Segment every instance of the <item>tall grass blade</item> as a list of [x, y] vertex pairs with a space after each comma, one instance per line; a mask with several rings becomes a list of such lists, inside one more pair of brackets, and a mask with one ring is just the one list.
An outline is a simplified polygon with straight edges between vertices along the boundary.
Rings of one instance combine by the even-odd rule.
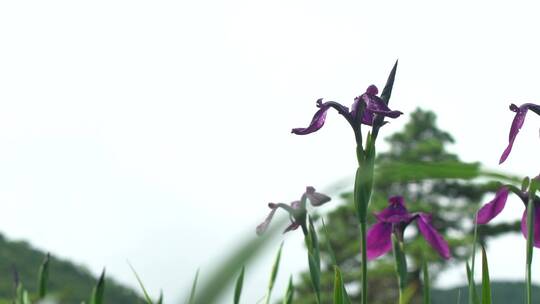
[[469, 304], [479, 304], [479, 300], [477, 295], [476, 288], [474, 284], [474, 277], [471, 270], [468, 261], [466, 265], [467, 276], [468, 282]]
[[105, 268], [102, 272], [98, 281], [92, 292], [91, 298], [90, 299], [89, 304], [102, 304], [103, 302], [104, 297], [105, 281]]
[[192, 287], [190, 293], [190, 295], [188, 303], [190, 304], [194, 304], [195, 302], [195, 298], [197, 286], [199, 275], [200, 269], [197, 269], [195, 277], [193, 281]]
[[[144, 298], [147, 304], [153, 304], [153, 302], [148, 293], [143, 283], [138, 274], [135, 270], [133, 266], [128, 262], [128, 264], [130, 267], [137, 280], [140, 287], [143, 292]], [[198, 276], [198, 273], [197, 274]]]
[[282, 242], [277, 253], [272, 269], [270, 278], [267, 290], [265, 301], [266, 304], [270, 303], [271, 294], [276, 280], [279, 268], [282, 250], [283, 246], [283, 242]]
[[399, 303], [402, 304], [404, 300], [404, 293], [407, 286], [407, 267], [405, 254], [403, 250], [403, 246], [401, 242], [397, 238], [393, 233], [392, 235], [393, 249], [394, 253], [395, 263], [395, 270], [397, 275], [399, 294]]
[[211, 278], [203, 283], [199, 289], [198, 287], [197, 297], [193, 303], [202, 304], [216, 303], [219, 297], [226, 287], [230, 285], [235, 278], [239, 269], [246, 264], [257, 255], [264, 246], [276, 233], [282, 229], [283, 225], [288, 218], [283, 217], [275, 220], [272, 227], [263, 235], [259, 237], [254, 237], [249, 239], [239, 246], [237, 246], [235, 251], [227, 257], [223, 259], [224, 261], [207, 277]]
[[484, 247], [482, 247], [482, 294], [481, 298], [482, 304], [491, 304], [491, 289], [490, 282], [488, 265], [487, 256]]
[[429, 271], [428, 266], [425, 260], [424, 259], [422, 267], [423, 277], [423, 303], [426, 304], [431, 304], [431, 297], [430, 284]]
[[[322, 218], [323, 229], [325, 234], [326, 240], [326, 247], [331, 259], [332, 263], [333, 266], [340, 272], [340, 276], [341, 276], [341, 272], [337, 263], [337, 260], [333, 249], [331, 245], [330, 237], [326, 226], [324, 221]], [[341, 284], [343, 299], [343, 303], [350, 304], [351, 302], [346, 290], [345, 285], [342, 279], [341, 280]]]
[[294, 293], [294, 287], [293, 283], [292, 274], [289, 279], [289, 281], [287, 289], [283, 300], [283, 304], [291, 304], [293, 303]]
[[236, 282], [235, 288], [234, 299], [234, 304], [239, 304], [240, 299], [242, 291], [244, 278], [245, 269], [244, 265], [241, 270], [240, 274]]
[[160, 290], [160, 295], [156, 304], [162, 304], [163, 302], [163, 290]]
[[320, 253], [318, 239], [313, 223], [311, 218], [309, 218], [309, 226], [306, 244], [308, 248], [308, 262], [311, 280], [313, 288], [315, 292], [316, 300], [317, 303], [320, 303]]
[[344, 304], [346, 303], [344, 294], [343, 293], [343, 282], [340, 270], [337, 266], [334, 266], [335, 275], [334, 284], [334, 304]]
[[47, 288], [49, 276], [49, 269], [50, 255], [48, 252], [43, 262], [40, 267], [38, 277], [38, 299], [42, 299], [46, 296], [47, 292]]

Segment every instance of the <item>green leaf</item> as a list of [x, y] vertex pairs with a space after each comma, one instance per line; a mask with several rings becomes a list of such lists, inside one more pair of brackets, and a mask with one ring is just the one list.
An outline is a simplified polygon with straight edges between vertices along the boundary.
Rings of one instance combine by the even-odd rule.
[[488, 265], [487, 256], [484, 247], [482, 247], [482, 297], [481, 295], [482, 304], [491, 304], [491, 289], [490, 282]]
[[466, 265], [467, 277], [468, 281], [469, 297], [469, 304], [479, 304], [478, 296], [477, 295], [476, 288], [474, 284], [474, 277], [469, 266], [469, 264], [467, 261]]
[[423, 303], [426, 304], [431, 304], [431, 299], [430, 284], [429, 271], [428, 266], [425, 260], [424, 260], [422, 264], [423, 280], [423, 299], [424, 299]]
[[201, 304], [216, 303], [221, 293], [231, 284], [236, 277], [238, 270], [256, 256], [264, 247], [272, 237], [279, 233], [286, 222], [289, 219], [285, 217], [281, 217], [274, 220], [273, 225], [266, 233], [261, 236], [247, 239], [243, 238], [243, 243], [235, 247], [235, 251], [231, 253], [228, 257], [224, 258], [222, 264], [215, 268], [215, 270], [207, 277], [211, 278], [205, 282], [199, 290], [197, 298], [194, 303]]
[[158, 299], [157, 304], [162, 304], [163, 302], [163, 292], [164, 291], [160, 290], [160, 295]]
[[[388, 104], [390, 99], [393, 88], [396, 73], [398, 64], [398, 60], [397, 59], [388, 77], [387, 81], [383, 90], [381, 94], [381, 99], [386, 103], [384, 104]], [[384, 117], [380, 115], [376, 115], [373, 124], [373, 138], [375, 139], [377, 138], [380, 127], [383, 125], [384, 121]]]
[[50, 255], [48, 252], [43, 262], [40, 267], [38, 277], [38, 299], [42, 299], [46, 296], [47, 292], [47, 288], [49, 275], [49, 269]]
[[268, 287], [266, 296], [265, 303], [270, 303], [271, 294], [276, 280], [279, 268], [282, 250], [283, 246], [283, 242], [282, 242], [277, 253], [272, 269]]
[[236, 282], [235, 288], [234, 299], [234, 304], [238, 304], [240, 300], [240, 296], [241, 296], [244, 278], [245, 269], [244, 265], [241, 270], [240, 274]]
[[401, 295], [405, 289], [407, 285], [407, 267], [405, 254], [403, 250], [403, 245], [397, 238], [394, 233], [392, 235], [393, 247], [394, 252], [395, 264], [395, 268], [398, 280], [398, 284]]
[[380, 97], [387, 104], [388, 104], [391, 96], [395, 79], [396, 72], [397, 72], [398, 61], [397, 59], [388, 77], [387, 81], [383, 90]]
[[375, 168], [375, 173], [378, 183], [386, 184], [396, 182], [419, 181], [429, 179], [446, 179], [450, 178], [461, 179], [470, 179], [480, 177], [481, 173], [478, 163], [465, 163], [453, 161], [444, 161], [442, 162], [390, 162], [380, 165]]
[[325, 224], [324, 219], [321, 218], [324, 232], [325, 233], [326, 241], [326, 248], [330, 256], [330, 257], [332, 264], [332, 265], [337, 266], [337, 261], [334, 250], [333, 249], [331, 243], [329, 234], [327, 228]]
[[92, 292], [91, 298], [90, 299], [89, 304], [101, 304], [103, 303], [105, 284], [105, 268], [102, 272], [98, 281]]
[[318, 239], [316, 231], [314, 227], [313, 222], [311, 218], [309, 218], [309, 226], [307, 238], [306, 242], [308, 249], [308, 262], [311, 280], [316, 297], [317, 303], [320, 303], [320, 255]]
[[[139, 276], [132, 265], [128, 262], [128, 264], [130, 267], [137, 280], [140, 287], [143, 292], [144, 297], [147, 304], [153, 304], [153, 302], [148, 293], [147, 292], [146, 288], [145, 288], [143, 283]], [[198, 276], [198, 273], [197, 274]]]
[[289, 279], [289, 281], [287, 289], [283, 300], [283, 304], [291, 304], [293, 303], [294, 291], [294, 287], [293, 283], [292, 274]]
[[346, 303], [344, 299], [343, 288], [342, 289], [343, 283], [341, 273], [338, 267], [334, 266], [335, 277], [334, 282], [334, 304], [344, 304]]
[[188, 303], [190, 304], [194, 304], [195, 302], [195, 297], [197, 286], [197, 285], [199, 274], [200, 269], [197, 269], [195, 277], [193, 281], [192, 288], [191, 287], [190, 297]]

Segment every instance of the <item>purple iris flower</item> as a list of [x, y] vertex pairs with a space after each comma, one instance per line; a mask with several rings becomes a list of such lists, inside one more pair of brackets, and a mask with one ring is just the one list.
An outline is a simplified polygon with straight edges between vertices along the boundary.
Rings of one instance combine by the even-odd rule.
[[403, 240], [403, 234], [405, 229], [412, 221], [416, 221], [417, 226], [420, 232], [429, 244], [445, 259], [449, 259], [451, 255], [448, 244], [438, 232], [434, 228], [431, 223], [431, 215], [424, 213], [409, 213], [405, 205], [403, 197], [399, 196], [394, 196], [389, 199], [389, 206], [378, 214], [374, 214], [378, 221], [369, 229], [367, 237], [367, 254], [368, 260], [374, 259], [392, 250], [392, 232], [396, 235], [399, 240]]
[[324, 194], [316, 192], [314, 188], [310, 186], [308, 186], [300, 199], [289, 204], [279, 203], [269, 203], [268, 206], [271, 210], [270, 212], [264, 221], [256, 227], [256, 231], [257, 235], [262, 235], [267, 229], [276, 211], [281, 208], [288, 212], [290, 217], [291, 223], [284, 231], [284, 233], [290, 231], [298, 229], [298, 227], [302, 227], [302, 231], [306, 236], [308, 232], [306, 223], [307, 215], [306, 202], [308, 199], [312, 206], [317, 207], [329, 202], [331, 198]]
[[[371, 85], [367, 89], [365, 93], [360, 96], [355, 98], [350, 112], [348, 108], [334, 101], [322, 102], [322, 99], [317, 100], [317, 107], [320, 109], [315, 113], [309, 126], [305, 128], [296, 128], [292, 129], [292, 133], [299, 135], [306, 135], [318, 131], [324, 125], [327, 112], [330, 108], [333, 108], [347, 120], [355, 132], [359, 129], [359, 125], [362, 124], [372, 126], [376, 115], [380, 115], [386, 117], [395, 118], [399, 117], [403, 112], [391, 110], [383, 100], [377, 96], [378, 90], [375, 85]], [[361, 117], [357, 117], [361, 107], [363, 104], [363, 112], [361, 113]]]
[[524, 123], [526, 115], [528, 110], [532, 111], [539, 115], [540, 115], [540, 105], [530, 103], [526, 103], [518, 107], [514, 104], [510, 104], [510, 110], [516, 113], [512, 123], [509, 135], [509, 142], [507, 147], [501, 156], [499, 164], [501, 164], [506, 160], [510, 153], [517, 135]]
[[[493, 200], [492, 200], [481, 208], [478, 212], [476, 218], [476, 222], [479, 224], [487, 224], [501, 212], [504, 208], [510, 191], [514, 192], [522, 201], [526, 207], [522, 217], [521, 224], [521, 229], [524, 236], [526, 239], [528, 234], [527, 227], [527, 206], [529, 197], [529, 193], [527, 191], [523, 191], [511, 186], [502, 186], [497, 192]], [[535, 195], [534, 202], [534, 242], [534, 246], [540, 248], [540, 199]], [[540, 180], [540, 176], [535, 178]]]

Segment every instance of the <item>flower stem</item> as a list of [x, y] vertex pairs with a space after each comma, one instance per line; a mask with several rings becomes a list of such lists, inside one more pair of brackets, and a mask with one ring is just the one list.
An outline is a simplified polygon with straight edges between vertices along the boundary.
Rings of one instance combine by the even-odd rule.
[[534, 200], [534, 193], [529, 199], [527, 209], [527, 239], [526, 262], [526, 304], [532, 304], [532, 294], [531, 269], [533, 254], [534, 227], [534, 215], [535, 211]]
[[405, 254], [403, 248], [403, 243], [399, 241], [396, 235], [392, 235], [392, 240], [393, 250], [395, 261], [395, 269], [397, 277], [399, 294], [399, 304], [405, 303], [405, 290], [407, 283], [407, 270], [406, 259]]
[[369, 303], [367, 301], [367, 291], [368, 287], [367, 272], [367, 232], [366, 234], [367, 225], [365, 221], [360, 222], [361, 238], [361, 255], [362, 261], [361, 265], [362, 277], [362, 286], [361, 295], [362, 299], [361, 303], [365, 304]]

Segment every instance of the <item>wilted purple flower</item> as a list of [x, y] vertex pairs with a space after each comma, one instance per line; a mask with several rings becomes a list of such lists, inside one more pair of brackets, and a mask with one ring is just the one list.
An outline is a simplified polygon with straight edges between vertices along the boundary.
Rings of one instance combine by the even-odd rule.
[[300, 200], [294, 201], [288, 205], [281, 203], [276, 204], [274, 203], [269, 203], [268, 206], [271, 210], [270, 212], [264, 221], [256, 227], [257, 236], [263, 234], [267, 229], [277, 209], [281, 208], [288, 212], [290, 217], [291, 223], [284, 231], [284, 233], [290, 231], [295, 230], [299, 227], [302, 227], [303, 232], [306, 236], [308, 232], [306, 223], [307, 215], [306, 202], [308, 199], [312, 206], [320, 206], [330, 201], [332, 199], [324, 194], [316, 192], [314, 188], [308, 185]]
[[506, 160], [510, 153], [517, 135], [524, 123], [526, 115], [528, 110], [532, 111], [539, 115], [540, 115], [540, 105], [529, 103], [525, 103], [519, 107], [514, 104], [510, 104], [510, 110], [516, 113], [512, 123], [509, 135], [509, 142], [507, 147], [501, 156], [500, 160], [500, 164]]
[[399, 196], [394, 196], [389, 199], [389, 206], [379, 213], [375, 215], [377, 222], [369, 229], [367, 237], [367, 254], [368, 260], [374, 259], [386, 253], [392, 249], [392, 233], [395, 233], [398, 239], [402, 240], [405, 228], [413, 221], [416, 221], [419, 231], [430, 245], [445, 259], [450, 259], [450, 251], [447, 243], [431, 224], [431, 215], [424, 213], [409, 213], [405, 205], [403, 197]]
[[[304, 135], [312, 133], [319, 130], [324, 125], [327, 112], [330, 108], [336, 109], [349, 123], [355, 132], [359, 129], [359, 125], [363, 124], [372, 126], [374, 121], [375, 115], [381, 115], [385, 117], [396, 118], [400, 116], [403, 112], [391, 110], [383, 100], [377, 96], [378, 90], [375, 85], [371, 85], [367, 89], [365, 93], [360, 96], [355, 98], [350, 112], [348, 108], [334, 101], [322, 102], [322, 99], [317, 100], [317, 107], [320, 109], [315, 113], [309, 126], [305, 128], [296, 128], [292, 129], [292, 133], [299, 135]], [[356, 117], [361, 105], [364, 105], [364, 109], [361, 117]]]
[[[478, 212], [476, 218], [476, 222], [479, 224], [487, 224], [501, 212], [504, 208], [510, 191], [514, 192], [522, 201], [526, 207], [522, 217], [521, 224], [521, 229], [524, 236], [526, 239], [528, 234], [527, 227], [527, 206], [529, 197], [529, 193], [526, 191], [519, 190], [513, 186], [512, 191], [509, 186], [502, 186], [497, 192], [493, 200], [492, 200], [481, 208]], [[534, 201], [534, 214], [534, 246], [540, 248], [540, 199], [535, 196]], [[540, 177], [536, 177], [538, 180]]]

